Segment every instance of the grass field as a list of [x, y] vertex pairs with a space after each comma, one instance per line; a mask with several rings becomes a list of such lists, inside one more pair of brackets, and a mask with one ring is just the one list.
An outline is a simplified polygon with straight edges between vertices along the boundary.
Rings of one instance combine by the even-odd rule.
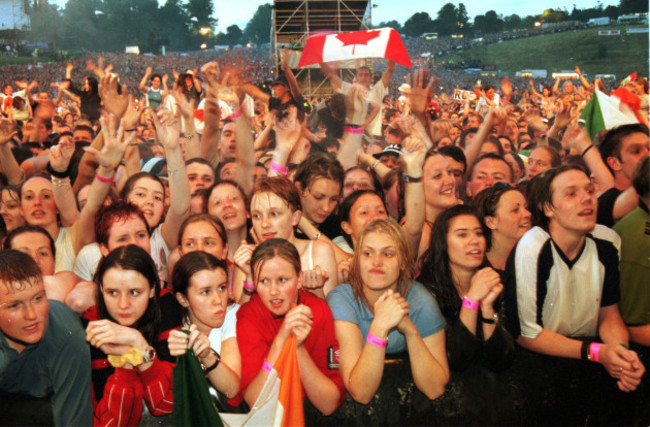
[[[0, 56], [0, 65], [12, 65], [17, 64], [22, 65], [27, 64], [31, 64], [37, 62], [31, 57], [24, 57], [18, 56], [20, 57], [12, 56]], [[40, 61], [44, 61], [45, 60], [40, 59]]]
[[[497, 69], [507, 72], [512, 76], [517, 71], [524, 69], [547, 69], [550, 73], [562, 70], [572, 70], [578, 64], [582, 71], [592, 76], [596, 74], [615, 74], [620, 79], [635, 71], [642, 76], [648, 76], [648, 56], [649, 50], [648, 33], [639, 33], [627, 34], [625, 26], [606, 26], [588, 29], [536, 36], [476, 47], [448, 55], [436, 58], [436, 62], [453, 60], [460, 61], [475, 58], [482, 60], [483, 64], [495, 64]], [[598, 30], [617, 29], [621, 30], [621, 36], [598, 36]]]

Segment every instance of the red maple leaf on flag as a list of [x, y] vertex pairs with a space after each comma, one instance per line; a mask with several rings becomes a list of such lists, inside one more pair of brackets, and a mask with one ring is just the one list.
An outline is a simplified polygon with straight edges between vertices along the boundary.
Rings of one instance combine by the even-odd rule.
[[372, 30], [370, 31], [363, 31], [343, 33], [336, 35], [336, 38], [343, 42], [343, 46], [353, 45], [352, 55], [354, 54], [355, 46], [358, 45], [367, 45], [367, 42], [380, 36], [380, 30]]

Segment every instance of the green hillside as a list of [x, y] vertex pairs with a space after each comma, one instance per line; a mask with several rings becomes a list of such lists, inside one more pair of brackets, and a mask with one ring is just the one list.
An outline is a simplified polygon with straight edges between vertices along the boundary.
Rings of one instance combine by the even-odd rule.
[[[582, 71], [590, 75], [612, 73], [620, 79], [635, 71], [644, 76], [648, 76], [648, 54], [649, 50], [648, 33], [640, 33], [626, 34], [627, 26], [605, 26], [553, 34], [549, 34], [504, 41], [501, 43], [479, 46], [436, 58], [435, 63], [452, 60], [458, 62], [475, 58], [481, 60], [483, 64], [495, 64], [496, 68], [512, 75], [517, 71], [524, 69], [547, 69], [550, 73], [562, 70], [572, 70], [578, 64]], [[598, 36], [598, 30], [615, 29], [621, 30], [621, 36]]]

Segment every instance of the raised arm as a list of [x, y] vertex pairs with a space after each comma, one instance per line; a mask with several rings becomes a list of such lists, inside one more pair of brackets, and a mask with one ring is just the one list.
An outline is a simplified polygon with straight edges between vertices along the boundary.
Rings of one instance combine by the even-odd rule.
[[[362, 143], [363, 129], [359, 128], [353, 128], [345, 125], [343, 137], [337, 158], [342, 165], [345, 171], [356, 164], [357, 153], [362, 150]], [[346, 112], [346, 125], [358, 125], [362, 124], [367, 114], [368, 104], [365, 99], [365, 90], [358, 85], [354, 85], [345, 96]]]
[[185, 149], [186, 155], [186, 159], [198, 158], [201, 157], [200, 146], [194, 123], [194, 107], [182, 93], [183, 92], [178, 89], [172, 92], [172, 96], [176, 100], [176, 104], [180, 112], [185, 124], [185, 132], [186, 144]]
[[168, 75], [166, 72], [164, 75], [163, 73], [161, 84], [162, 92], [161, 94], [164, 99], [169, 93], [169, 89], [167, 84], [168, 82]]
[[340, 92], [343, 84], [342, 80], [330, 65], [326, 63], [320, 63], [321, 70], [326, 77], [329, 78], [331, 84], [333, 88], [336, 92]]
[[18, 186], [22, 183], [25, 177], [25, 172], [18, 164], [9, 145], [9, 143], [13, 137], [18, 133], [14, 130], [14, 126], [12, 122], [6, 119], [0, 119], [0, 164], [2, 171], [7, 177], [10, 185]]
[[424, 187], [422, 178], [423, 176], [423, 165], [427, 150], [423, 140], [414, 136], [409, 136], [403, 143], [403, 153], [402, 157], [404, 164], [404, 173], [406, 177], [404, 201], [405, 205], [405, 219], [403, 227], [407, 234], [410, 246], [414, 253], [417, 253], [419, 245], [425, 218]]
[[507, 116], [504, 109], [499, 108], [489, 110], [484, 119], [484, 120], [473, 139], [465, 146], [465, 152], [467, 163], [467, 170], [469, 171], [478, 157], [482, 145], [486, 140], [493, 126], [496, 124], [506, 120]]
[[387, 89], [388, 87], [396, 66], [395, 62], [389, 59], [386, 71], [383, 74], [381, 80], [382, 83]]
[[585, 78], [580, 69], [576, 64], [575, 68], [575, 72], [579, 75], [580, 80], [585, 88], [586, 89], [589, 91], [593, 91], [593, 87], [586, 78]]
[[69, 138], [65, 138], [64, 140], [60, 140], [58, 145], [52, 147], [49, 151], [49, 164], [53, 172], [63, 175], [68, 175], [64, 178], [60, 178], [53, 175], [52, 179], [53, 185], [53, 192], [54, 198], [59, 214], [61, 225], [66, 226], [71, 226], [78, 220], [80, 213], [77, 207], [76, 199], [70, 183], [69, 173], [70, 162], [75, 150], [75, 143]]
[[292, 97], [296, 100], [300, 98], [301, 94], [300, 88], [296, 79], [288, 63], [289, 58], [290, 54], [287, 49], [282, 49], [282, 67], [288, 82]]
[[302, 126], [297, 117], [297, 108], [292, 105], [289, 109], [289, 115], [282, 120], [275, 123], [274, 127], [276, 134], [276, 146], [272, 156], [271, 165], [271, 169], [268, 175], [273, 176], [280, 174], [287, 176], [286, 167], [290, 156], [300, 138]]
[[94, 225], [96, 214], [103, 205], [105, 199], [113, 183], [116, 170], [121, 161], [127, 146], [134, 135], [126, 139], [122, 127], [116, 128], [112, 123], [111, 117], [100, 119], [104, 135], [104, 145], [101, 152], [89, 147], [85, 150], [93, 152], [99, 165], [89, 191], [88, 200], [81, 212], [79, 218], [71, 228], [70, 231], [73, 242], [75, 253], [79, 252], [83, 246], [95, 241]]
[[146, 94], [149, 92], [149, 88], [147, 87], [147, 83], [152, 73], [152, 67], [147, 67], [145, 71], [145, 74], [142, 79], [139, 85], [139, 87], [140, 91]]
[[206, 82], [206, 93], [204, 111], [204, 128], [200, 144], [200, 157], [206, 159], [214, 166], [218, 163], [217, 154], [217, 149], [219, 141], [220, 118], [220, 109], [218, 103], [218, 97], [220, 70], [217, 62], [209, 62], [203, 66], [201, 70]]
[[170, 207], [161, 228], [162, 235], [170, 251], [178, 245], [178, 234], [181, 225], [189, 213], [190, 202], [189, 185], [185, 163], [182, 157], [179, 141], [179, 119], [170, 115], [165, 109], [152, 116], [158, 139], [164, 147], [168, 170], [170, 193]]
[[614, 178], [609, 170], [603, 161], [598, 149], [593, 144], [584, 128], [580, 125], [574, 125], [567, 129], [562, 140], [562, 145], [567, 149], [572, 149], [579, 153], [587, 165], [598, 187], [598, 193], [601, 194], [613, 187], [615, 183]]

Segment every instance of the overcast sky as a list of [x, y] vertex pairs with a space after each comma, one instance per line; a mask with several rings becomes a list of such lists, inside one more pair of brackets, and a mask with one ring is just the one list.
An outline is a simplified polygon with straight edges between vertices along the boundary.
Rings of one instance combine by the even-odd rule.
[[[540, 14], [544, 10], [548, 8], [572, 10], [574, 4], [581, 9], [593, 7], [597, 4], [597, 0], [575, 0], [571, 1], [551, 0], [543, 0], [539, 1], [531, 0], [463, 0], [471, 20], [477, 15], [483, 14], [489, 10], [494, 10], [500, 14], [506, 15], [517, 14], [521, 16]], [[395, 19], [403, 24], [407, 19], [415, 13], [424, 11], [428, 13], [435, 19], [437, 12], [446, 2], [425, 0], [374, 0], [373, 4], [377, 6], [372, 13], [373, 23], [378, 23]], [[242, 30], [260, 5], [269, 2], [261, 0], [213, 0], [215, 7], [214, 15], [218, 20], [218, 31], [224, 31], [229, 26], [236, 23]], [[604, 7], [619, 4], [619, 0], [600, 0]], [[65, 6], [66, 0], [49, 0], [61, 6]], [[165, 0], [159, 0], [160, 4], [164, 4]], [[457, 5], [461, 2], [451, 2]]]

